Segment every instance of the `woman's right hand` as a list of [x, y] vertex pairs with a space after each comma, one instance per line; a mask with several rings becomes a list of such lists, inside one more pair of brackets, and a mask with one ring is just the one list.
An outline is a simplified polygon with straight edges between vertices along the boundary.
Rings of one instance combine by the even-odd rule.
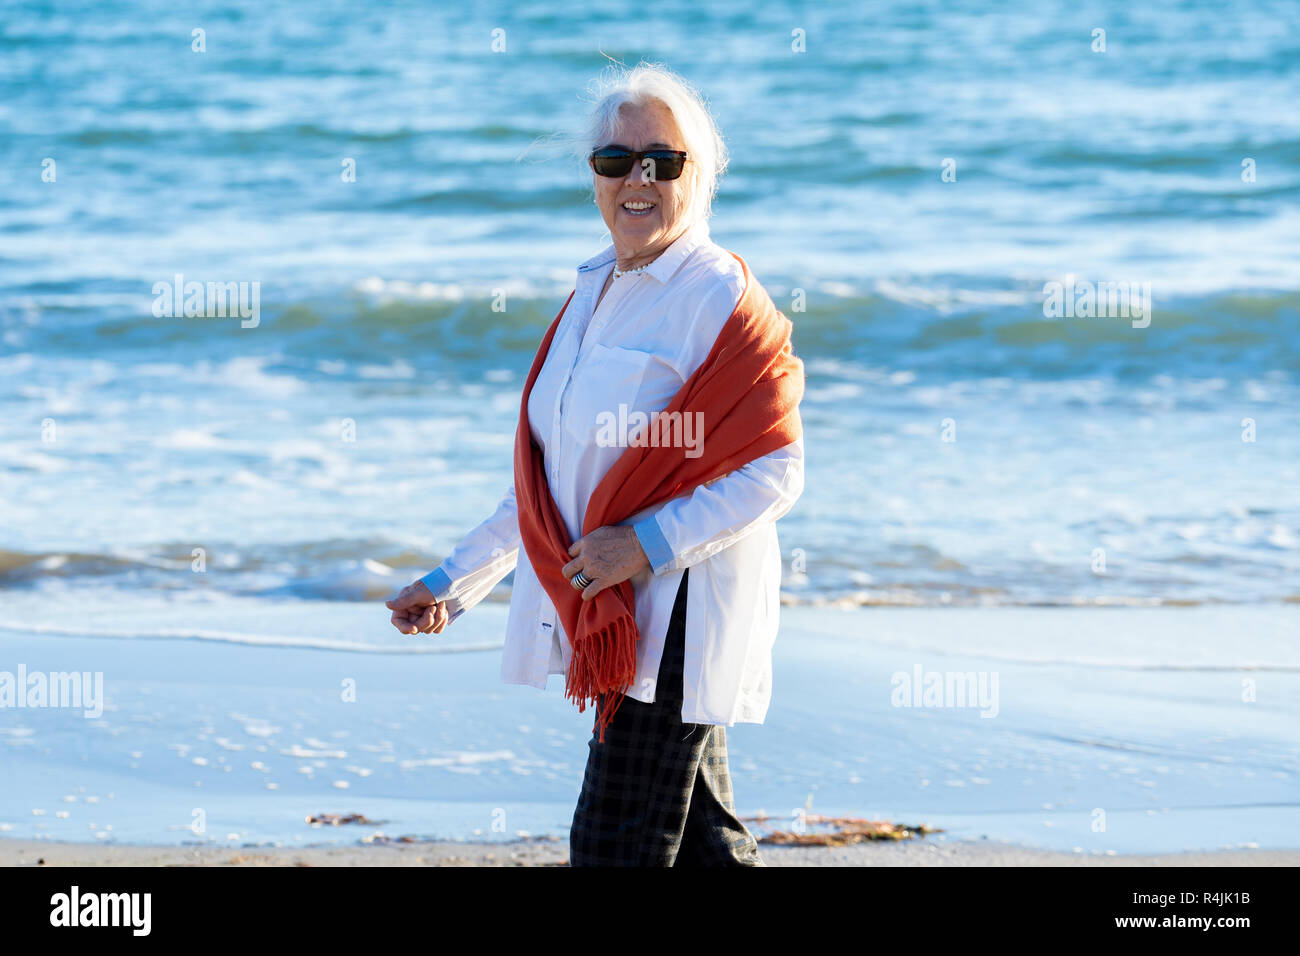
[[404, 588], [396, 597], [386, 602], [386, 607], [393, 611], [391, 622], [401, 633], [410, 635], [418, 633], [431, 634], [440, 634], [450, 621], [445, 602], [438, 602], [423, 582], [418, 580]]

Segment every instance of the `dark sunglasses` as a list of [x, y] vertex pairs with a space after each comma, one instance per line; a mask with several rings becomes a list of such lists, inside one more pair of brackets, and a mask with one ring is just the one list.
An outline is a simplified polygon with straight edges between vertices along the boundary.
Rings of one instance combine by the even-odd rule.
[[612, 145], [594, 150], [590, 157], [590, 163], [594, 172], [601, 176], [614, 178], [628, 176], [634, 164], [640, 164], [650, 181], [666, 181], [678, 179], [682, 174], [687, 155], [685, 151], [665, 149], [654, 149], [643, 151], [633, 151], [619, 145]]

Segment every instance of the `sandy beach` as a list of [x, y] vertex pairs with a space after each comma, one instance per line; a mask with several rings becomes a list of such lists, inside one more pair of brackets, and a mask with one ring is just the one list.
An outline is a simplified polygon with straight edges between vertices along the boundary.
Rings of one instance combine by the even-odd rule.
[[[52, 842], [10, 839], [0, 841], [0, 865], [7, 866], [386, 866], [567, 866], [567, 842], [546, 840], [487, 843], [436, 842], [380, 846], [328, 846], [293, 848], [229, 848], [186, 846], [143, 846]], [[1160, 866], [1300, 866], [1300, 850], [1240, 850], [1139, 855], [1065, 853], [983, 841], [931, 841], [863, 843], [842, 847], [761, 847], [762, 855], [769, 866], [911, 867], [994, 866], [1124, 866], [1137, 867]]]

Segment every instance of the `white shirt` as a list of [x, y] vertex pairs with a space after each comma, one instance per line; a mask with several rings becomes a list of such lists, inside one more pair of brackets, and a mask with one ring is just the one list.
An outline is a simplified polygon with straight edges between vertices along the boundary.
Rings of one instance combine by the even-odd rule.
[[[661, 411], [706, 357], [743, 293], [744, 273], [733, 255], [711, 242], [706, 222], [699, 222], [672, 244], [642, 272], [616, 278], [593, 314], [593, 306], [616, 261], [613, 245], [578, 267], [574, 295], [558, 327], [527, 404], [530, 428], [543, 453], [548, 484], [572, 540], [578, 539], [590, 494], [626, 448], [595, 438], [605, 414]], [[627, 695], [652, 703], [670, 616], [684, 569], [689, 567], [683, 684], [682, 721], [708, 724], [763, 723], [771, 697], [771, 649], [777, 633], [782, 562], [774, 523], [793, 506], [803, 489], [803, 445], [802, 439], [686, 493], [629, 518], [652, 565], [631, 578], [639, 634], [636, 678]], [[522, 550], [513, 482], [493, 514], [468, 534], [439, 567], [422, 578], [438, 600], [446, 602], [452, 620], [482, 600], [505, 575], [516, 569], [501, 668], [503, 682], [546, 688], [549, 675], [567, 672], [572, 647], [554, 606]]]

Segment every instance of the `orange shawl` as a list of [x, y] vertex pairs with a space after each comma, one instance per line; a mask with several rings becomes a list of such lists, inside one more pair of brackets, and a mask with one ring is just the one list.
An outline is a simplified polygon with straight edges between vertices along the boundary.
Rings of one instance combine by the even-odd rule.
[[[634, 437], [589, 498], [582, 526], [582, 536], [599, 527], [619, 524], [637, 512], [681, 495], [797, 440], [802, 434], [798, 406], [804, 392], [804, 363], [791, 352], [791, 323], [779, 310], [739, 256], [746, 283], [741, 299], [719, 333], [710, 353], [663, 410], [663, 415], [703, 413], [702, 455], [688, 458], [685, 449], [647, 440], [638, 448]], [[528, 399], [562, 317], [573, 296], [572, 292], [540, 343], [524, 387], [515, 444], [514, 471], [519, 526], [526, 554], [561, 619], [574, 651], [566, 678], [566, 694], [583, 712], [588, 704], [602, 701], [595, 718], [600, 740], [636, 674], [637, 630], [633, 587], [628, 580], [603, 590], [588, 602], [560, 571], [571, 559], [567, 529], [550, 491], [542, 453], [532, 436], [528, 419]], [[643, 435], [657, 426], [653, 415]]]

